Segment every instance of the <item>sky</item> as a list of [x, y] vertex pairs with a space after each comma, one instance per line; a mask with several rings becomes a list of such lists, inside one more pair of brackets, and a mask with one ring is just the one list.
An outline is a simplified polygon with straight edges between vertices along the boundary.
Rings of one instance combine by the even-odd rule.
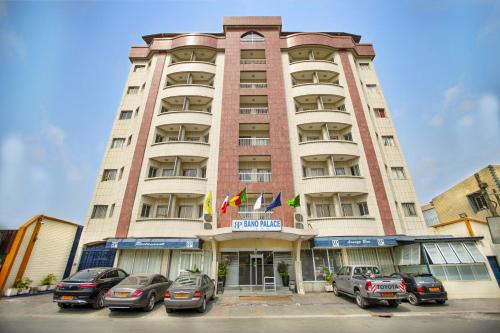
[[373, 43], [376, 52], [375, 67], [404, 151], [420, 202], [425, 203], [454, 184], [489, 164], [500, 164], [500, 1], [444, 1], [315, 1], [213, 1], [147, 1], [68, 2], [0, 2], [0, 228], [16, 228], [33, 215], [41, 213], [84, 224], [107, 142], [130, 66], [128, 53], [132, 45], [143, 45], [142, 35], [164, 32], [222, 32], [222, 16], [268, 15], [283, 17], [283, 31], [338, 31], [360, 34], [364, 43]]

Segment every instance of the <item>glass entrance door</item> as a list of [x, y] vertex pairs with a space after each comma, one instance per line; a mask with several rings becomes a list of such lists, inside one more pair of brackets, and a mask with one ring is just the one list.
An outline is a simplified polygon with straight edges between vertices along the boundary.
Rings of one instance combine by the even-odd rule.
[[250, 257], [250, 284], [252, 288], [256, 286], [263, 286], [263, 278], [264, 274], [263, 265], [263, 255], [261, 254], [251, 254]]

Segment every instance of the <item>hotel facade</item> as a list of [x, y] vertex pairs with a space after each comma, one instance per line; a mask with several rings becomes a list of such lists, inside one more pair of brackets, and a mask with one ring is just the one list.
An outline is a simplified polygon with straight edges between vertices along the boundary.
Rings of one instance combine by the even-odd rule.
[[[227, 266], [226, 289], [259, 290], [283, 287], [277, 264], [284, 262], [299, 293], [322, 290], [326, 273], [337, 271], [342, 264], [377, 264], [387, 275], [404, 267], [431, 267], [430, 257], [436, 255], [432, 250], [424, 251], [423, 241], [435, 246], [436, 236], [429, 236], [408, 169], [373, 63], [375, 53], [372, 45], [360, 43], [361, 36], [335, 32], [283, 32], [280, 17], [224, 17], [223, 33], [161, 33], [142, 37], [147, 45], [132, 47], [129, 56], [131, 65], [90, 206], [74, 270], [94, 266], [118, 266], [129, 272], [159, 272], [173, 280], [183, 270], [199, 269], [216, 279], [219, 265]], [[226, 196], [235, 196], [245, 188], [247, 201], [222, 213], [220, 208]], [[280, 193], [283, 204], [266, 213], [266, 207]], [[474, 251], [474, 238], [458, 244], [466, 251]], [[299, 195], [301, 206], [290, 208], [285, 201]], [[262, 207], [254, 210], [254, 203], [262, 193]], [[440, 237], [441, 242], [457, 242]], [[204, 207], [208, 200], [211, 214]]]

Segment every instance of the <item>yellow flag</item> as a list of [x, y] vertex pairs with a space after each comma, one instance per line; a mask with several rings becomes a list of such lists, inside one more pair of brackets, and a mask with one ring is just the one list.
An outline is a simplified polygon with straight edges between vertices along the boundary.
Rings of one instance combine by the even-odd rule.
[[203, 213], [204, 211], [204, 214], [210, 215], [212, 214], [211, 199], [211, 192], [208, 192], [205, 199]]

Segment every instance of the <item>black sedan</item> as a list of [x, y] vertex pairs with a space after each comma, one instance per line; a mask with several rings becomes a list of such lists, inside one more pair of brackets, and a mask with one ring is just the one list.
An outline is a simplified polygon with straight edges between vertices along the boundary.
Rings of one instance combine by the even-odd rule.
[[105, 304], [110, 310], [132, 308], [140, 308], [148, 312], [152, 310], [157, 302], [163, 299], [165, 292], [172, 283], [165, 277], [159, 274], [137, 274], [129, 276], [108, 291], [105, 296]]
[[66, 308], [72, 305], [77, 305], [90, 304], [95, 309], [101, 309], [104, 305], [104, 298], [105, 292], [126, 278], [129, 275], [121, 269], [113, 268], [90, 268], [78, 272], [72, 276], [58, 283], [53, 295], [53, 302], [56, 302], [60, 308]]
[[166, 291], [164, 301], [167, 314], [177, 309], [197, 309], [197, 311], [202, 313], [206, 311], [207, 303], [209, 300], [213, 300], [215, 296], [215, 284], [206, 274], [183, 274], [176, 279], [170, 288]]
[[406, 288], [408, 293], [408, 302], [413, 305], [418, 305], [422, 302], [430, 301], [434, 301], [439, 304], [444, 304], [447, 300], [447, 294], [441, 282], [431, 274], [425, 273], [415, 274], [393, 273], [392, 276], [403, 278], [406, 284]]

